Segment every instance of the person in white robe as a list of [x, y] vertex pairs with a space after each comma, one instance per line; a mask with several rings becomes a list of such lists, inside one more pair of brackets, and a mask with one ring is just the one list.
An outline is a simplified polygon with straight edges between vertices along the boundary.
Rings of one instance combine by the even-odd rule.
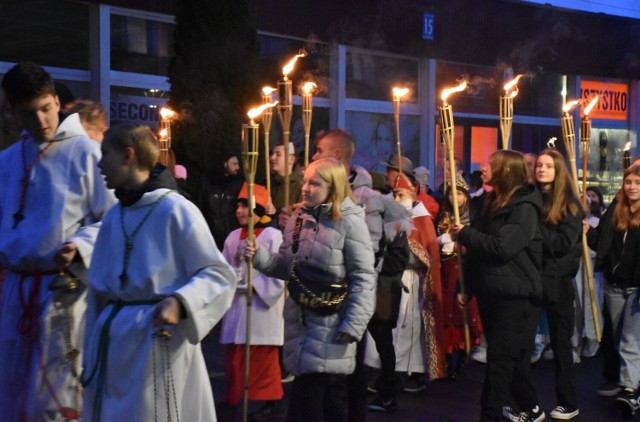
[[82, 279], [91, 261], [98, 223], [115, 202], [115, 197], [104, 185], [97, 166], [100, 156], [99, 146], [87, 137], [77, 114], [72, 114], [61, 121], [59, 101], [50, 75], [35, 63], [18, 63], [3, 77], [2, 88], [23, 130], [19, 141], [0, 153], [0, 267], [7, 270], [0, 307], [0, 419], [8, 421], [77, 419], [81, 404], [79, 374], [84, 328], [83, 321], [86, 308], [86, 294], [82, 293], [83, 280], [75, 292], [54, 295], [49, 287], [61, 269], [71, 262], [70, 271]]
[[202, 215], [196, 207], [173, 189], [175, 181], [166, 167], [156, 164], [158, 150], [153, 133], [147, 126], [121, 125], [110, 130], [102, 145], [103, 157], [99, 164], [108, 187], [115, 188], [120, 203], [111, 209], [104, 220], [95, 247], [94, 261], [89, 273], [90, 287], [83, 375], [84, 395], [83, 421], [138, 421], [171, 420], [212, 422], [216, 420], [212, 391], [200, 343], [229, 307], [236, 287], [236, 275], [217, 247]]

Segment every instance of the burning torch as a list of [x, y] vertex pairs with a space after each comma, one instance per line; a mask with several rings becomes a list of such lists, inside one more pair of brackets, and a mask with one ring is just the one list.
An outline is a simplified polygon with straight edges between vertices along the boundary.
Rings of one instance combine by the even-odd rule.
[[171, 170], [172, 174], [174, 173], [175, 159], [171, 146], [171, 120], [175, 118], [178, 115], [172, 110], [163, 106], [160, 111], [161, 121], [160, 119], [159, 141], [160, 151], [159, 153], [158, 162]]
[[[591, 130], [592, 123], [589, 117], [589, 114], [596, 104], [599, 98], [596, 94], [594, 99], [584, 108], [584, 115], [581, 120], [580, 133], [580, 141], [582, 152], [582, 192], [585, 193], [587, 188], [588, 158], [590, 148]], [[583, 205], [586, 209], [586, 195], [583, 193]]]
[[499, 112], [500, 114], [500, 123], [502, 138], [502, 146], [504, 150], [509, 149], [509, 141], [511, 134], [513, 119], [513, 100], [519, 91], [517, 85], [519, 79], [525, 75], [519, 74], [511, 81], [504, 85], [505, 95], [500, 96]]
[[[272, 122], [273, 114], [271, 107], [267, 107], [263, 112], [261, 116], [264, 134], [265, 167], [266, 179], [266, 188], [270, 199], [271, 195], [270, 165], [270, 130]], [[275, 89], [268, 86], [265, 86], [262, 90], [262, 100], [263, 104], [270, 104], [272, 101], [272, 94]]]
[[292, 114], [292, 82], [288, 77], [289, 73], [293, 70], [295, 64], [298, 58], [306, 57], [306, 51], [300, 49], [300, 52], [291, 59], [283, 68], [283, 79], [278, 81], [279, 103], [277, 106], [278, 112], [282, 127], [283, 133], [283, 139], [285, 166], [284, 189], [284, 202], [285, 206], [289, 205], [290, 196], [289, 191], [290, 176], [289, 167], [289, 147], [290, 129]]
[[402, 170], [402, 159], [401, 161], [402, 153], [401, 149], [400, 126], [399, 118], [400, 116], [400, 104], [401, 98], [409, 92], [409, 88], [400, 88], [394, 87], [392, 91], [393, 93], [393, 105], [395, 122], [396, 130], [397, 158], [398, 164], [398, 170], [401, 174]]
[[[446, 154], [443, 154], [445, 162], [448, 156], [449, 164], [449, 172], [451, 187], [452, 202], [454, 213], [455, 223], [460, 224], [459, 206], [457, 197], [456, 174], [454, 158], [454, 130], [455, 128], [453, 118], [452, 106], [447, 103], [447, 99], [450, 94], [463, 91], [467, 86], [466, 80], [454, 88], [444, 89], [441, 95], [442, 105], [439, 109], [441, 128], [441, 135], [444, 140], [444, 144], [446, 148]], [[470, 336], [466, 302], [463, 306], [463, 319], [465, 342], [465, 349], [468, 357], [471, 348], [470, 341]], [[466, 297], [462, 267], [462, 255], [459, 251], [458, 256], [459, 277], [460, 293]], [[446, 187], [446, 180], [443, 181]]]
[[[570, 163], [573, 182], [574, 193], [579, 196], [579, 186], [576, 161], [576, 149], [574, 123], [573, 117], [571, 111], [580, 101], [577, 100], [566, 103], [563, 109], [563, 114], [561, 118], [561, 125], [564, 143]], [[593, 278], [593, 273], [591, 265], [591, 259], [585, 233], [583, 230], [582, 237], [582, 262], [588, 285], [590, 296], [592, 313], [594, 322], [594, 327], [597, 341], [599, 342], [601, 338], [598, 315], [595, 302], [595, 294]], [[583, 143], [585, 141], [590, 142], [591, 123], [589, 119], [587, 110], [585, 108], [585, 117], [581, 122], [581, 130], [588, 132], [581, 135], [581, 141], [583, 148], [583, 157], [586, 157], [584, 149], [586, 148], [588, 154], [588, 143]], [[594, 107], [590, 105], [589, 111]], [[582, 193], [586, 196], [586, 190]]]
[[[251, 244], [255, 243], [254, 226], [254, 210], [255, 206], [254, 189], [254, 182], [257, 169], [258, 155], [259, 125], [253, 120], [265, 110], [274, 106], [276, 103], [269, 104], [264, 104], [257, 108], [251, 109], [247, 114], [250, 120], [249, 123], [242, 125], [242, 135], [241, 139], [243, 149], [244, 173], [248, 188], [248, 229], [247, 242]], [[247, 295], [246, 304], [247, 308], [246, 325], [244, 396], [243, 410], [244, 420], [247, 421], [248, 409], [249, 381], [250, 346], [251, 344], [250, 332], [251, 334], [251, 316], [253, 289], [253, 266], [252, 259], [247, 258]]]
[[302, 87], [302, 115], [305, 137], [304, 163], [305, 169], [309, 163], [309, 148], [310, 134], [312, 119], [312, 105], [313, 93], [317, 85], [313, 82], [306, 82]]

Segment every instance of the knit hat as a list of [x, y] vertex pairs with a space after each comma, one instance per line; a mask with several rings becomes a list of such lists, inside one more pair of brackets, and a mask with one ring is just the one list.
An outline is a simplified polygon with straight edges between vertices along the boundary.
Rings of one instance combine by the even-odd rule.
[[425, 174], [428, 178], [430, 175], [430, 170], [423, 166], [418, 166], [420, 167], [416, 167], [413, 172], [415, 174], [413, 175], [417, 177], [420, 175]]
[[[253, 184], [253, 190], [255, 205], [254, 212], [261, 217], [265, 215], [267, 205], [269, 201], [269, 195], [267, 190], [263, 185]], [[248, 204], [248, 186], [247, 182], [244, 182], [241, 189], [237, 199], [238, 201], [242, 201]]]

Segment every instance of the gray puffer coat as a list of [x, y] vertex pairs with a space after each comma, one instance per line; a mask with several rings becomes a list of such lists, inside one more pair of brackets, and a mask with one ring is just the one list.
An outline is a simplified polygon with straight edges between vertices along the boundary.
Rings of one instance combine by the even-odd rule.
[[284, 348], [286, 369], [295, 375], [313, 373], [351, 374], [355, 367], [356, 343], [340, 344], [335, 341], [339, 331], [359, 339], [363, 336], [375, 307], [376, 273], [374, 267], [374, 257], [369, 233], [364, 218], [364, 210], [347, 197], [341, 205], [341, 220], [333, 221], [331, 217], [331, 204], [320, 205], [311, 210], [301, 209], [290, 218], [283, 234], [284, 239], [278, 253], [272, 254], [265, 248], [259, 248], [252, 260], [256, 269], [270, 276], [288, 280], [294, 260], [292, 249], [294, 231], [297, 219], [302, 219], [298, 250], [295, 256], [298, 261], [304, 260], [312, 266], [324, 269], [340, 278], [347, 278], [349, 285], [346, 303], [338, 313], [322, 316], [303, 309], [288, 297], [285, 307], [285, 341]]

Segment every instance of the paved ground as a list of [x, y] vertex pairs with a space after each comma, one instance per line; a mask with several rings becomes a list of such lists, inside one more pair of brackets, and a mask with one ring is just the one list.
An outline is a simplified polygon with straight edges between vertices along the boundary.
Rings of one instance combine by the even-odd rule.
[[[413, 394], [403, 393], [398, 398], [398, 410], [392, 414], [370, 412], [366, 420], [371, 422], [412, 421], [462, 422], [478, 420], [480, 396], [484, 368], [483, 364], [472, 364], [467, 367], [464, 377], [455, 381], [441, 380], [428, 383], [425, 391]], [[622, 419], [611, 399], [597, 396], [595, 390], [600, 383], [601, 358], [597, 355], [592, 358], [583, 358], [578, 367], [578, 395], [580, 406], [580, 415], [572, 420], [577, 421], [609, 422]], [[217, 343], [217, 335], [215, 331], [203, 341], [203, 348], [209, 369], [216, 400], [220, 400], [224, 396], [223, 361], [223, 348]], [[555, 405], [553, 361], [542, 360], [532, 366], [532, 373], [542, 407], [547, 413], [547, 420], [551, 420], [548, 414]], [[250, 408], [255, 409], [261, 403], [251, 403]]]

